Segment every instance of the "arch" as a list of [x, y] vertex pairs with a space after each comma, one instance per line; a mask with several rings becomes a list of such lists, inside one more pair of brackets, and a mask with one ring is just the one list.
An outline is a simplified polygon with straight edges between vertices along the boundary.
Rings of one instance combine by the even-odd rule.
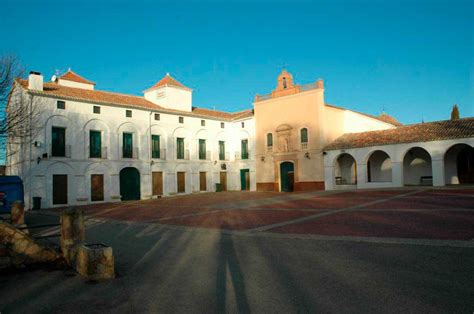
[[280, 190], [283, 192], [292, 192], [294, 189], [294, 163], [289, 161], [285, 161], [281, 163], [280, 164]]
[[196, 131], [195, 136], [196, 139], [209, 139], [209, 132], [205, 129], [200, 129]]
[[175, 128], [172, 133], [172, 137], [180, 137], [189, 138], [190, 136], [190, 132], [187, 128], [179, 126], [180, 127]]
[[335, 160], [334, 172], [335, 184], [338, 185], [357, 185], [357, 166], [355, 158], [351, 155], [347, 153], [341, 153]]
[[248, 139], [250, 141], [251, 138], [249, 132], [245, 130], [241, 130], [240, 129], [239, 134], [240, 139]]
[[445, 180], [445, 184], [470, 184], [474, 183], [474, 148], [467, 144], [463, 143], [458, 143], [453, 145], [447, 149], [444, 156]]
[[109, 126], [102, 120], [96, 118], [88, 120], [83, 126], [84, 142], [84, 150], [85, 154], [84, 158], [90, 158], [90, 147], [92, 146], [90, 142], [91, 140], [90, 135], [90, 131], [97, 131], [101, 132], [101, 139], [100, 137], [101, 145], [100, 143], [101, 149], [101, 158], [107, 158], [107, 153], [110, 147], [110, 135], [109, 137], [110, 130]]
[[370, 153], [367, 159], [367, 182], [392, 182], [392, 164], [390, 156], [384, 151], [380, 150], [375, 150]]
[[411, 147], [405, 154], [403, 160], [403, 176], [405, 185], [432, 185], [432, 160], [431, 156], [429, 152], [423, 148], [419, 147]]
[[105, 131], [109, 132], [110, 130], [110, 129], [106, 122], [102, 120], [97, 118], [94, 118], [87, 121], [86, 122], [83, 127], [83, 130], [86, 131], [90, 129], [95, 129], [94, 127], [97, 125], [101, 125]]
[[120, 124], [117, 128], [117, 134], [119, 134], [122, 132], [133, 132], [139, 134], [139, 127], [135, 124], [131, 122], [127, 121]]
[[127, 200], [140, 200], [140, 173], [138, 169], [134, 167], [126, 167], [121, 170], [119, 174], [120, 184], [120, 193], [122, 201]]

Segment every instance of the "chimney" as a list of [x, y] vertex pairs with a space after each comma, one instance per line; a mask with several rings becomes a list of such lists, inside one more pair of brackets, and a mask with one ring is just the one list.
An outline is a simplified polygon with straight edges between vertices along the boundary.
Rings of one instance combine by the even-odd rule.
[[43, 91], [43, 76], [38, 72], [30, 71], [28, 78], [28, 89], [32, 90], [36, 90]]

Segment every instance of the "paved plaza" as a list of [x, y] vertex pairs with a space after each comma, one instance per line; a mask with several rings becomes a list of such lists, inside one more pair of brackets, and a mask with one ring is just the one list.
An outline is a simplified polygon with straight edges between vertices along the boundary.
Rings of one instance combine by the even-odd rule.
[[[232, 192], [197, 194], [152, 200], [84, 206], [87, 227], [86, 238], [89, 243], [103, 242], [113, 247], [118, 278], [112, 281], [95, 283], [87, 282], [67, 271], [37, 269], [0, 274], [0, 312], [159, 312], [234, 313], [385, 312], [401, 313], [438, 312], [472, 312], [474, 304], [472, 275], [474, 271], [474, 188], [412, 188], [377, 190], [293, 193], [249, 192]], [[59, 209], [30, 213], [27, 218], [31, 224], [57, 221]], [[41, 234], [58, 233], [55, 227], [34, 231]]]

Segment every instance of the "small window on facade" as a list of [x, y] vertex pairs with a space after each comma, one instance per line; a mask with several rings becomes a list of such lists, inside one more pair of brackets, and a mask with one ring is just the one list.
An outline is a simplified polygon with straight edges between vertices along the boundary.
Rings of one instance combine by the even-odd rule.
[[286, 89], [287, 87], [287, 82], [286, 77], [283, 77], [283, 88]]
[[155, 113], [154, 115], [154, 119], [156, 120], [160, 120], [160, 114], [159, 113]]
[[179, 117], [179, 123], [183, 124], [184, 122], [184, 118], [183, 117]]
[[243, 122], [241, 122], [241, 127], [244, 128], [245, 128], [245, 123]]
[[95, 114], [99, 114], [101, 113], [101, 109], [100, 106], [93, 106], [93, 113]]
[[65, 101], [57, 101], [57, 109], [65, 109]]
[[272, 133], [268, 133], [267, 136], [267, 147], [272, 147], [273, 145], [273, 137]]
[[132, 116], [132, 110], [126, 110], [126, 117], [127, 117], [131, 118]]
[[224, 128], [225, 126], [224, 122], [221, 122], [221, 128]]
[[308, 143], [308, 132], [307, 128], [303, 128], [302, 130], [301, 128], [301, 143]]
[[206, 121], [205, 120], [201, 120], [201, 126], [205, 126], [206, 125]]

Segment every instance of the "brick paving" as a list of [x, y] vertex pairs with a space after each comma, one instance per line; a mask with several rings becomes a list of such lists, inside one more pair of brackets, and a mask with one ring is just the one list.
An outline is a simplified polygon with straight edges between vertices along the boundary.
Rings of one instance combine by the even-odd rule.
[[440, 189], [422, 189], [407, 188], [403, 189], [369, 190], [329, 192], [288, 193], [260, 192], [238, 192], [204, 193], [149, 200], [82, 206], [87, 216], [123, 221], [146, 222], [193, 227], [258, 232], [262, 231], [287, 234], [302, 234], [399, 238], [469, 240], [474, 238], [474, 188], [456, 189], [452, 188]]

